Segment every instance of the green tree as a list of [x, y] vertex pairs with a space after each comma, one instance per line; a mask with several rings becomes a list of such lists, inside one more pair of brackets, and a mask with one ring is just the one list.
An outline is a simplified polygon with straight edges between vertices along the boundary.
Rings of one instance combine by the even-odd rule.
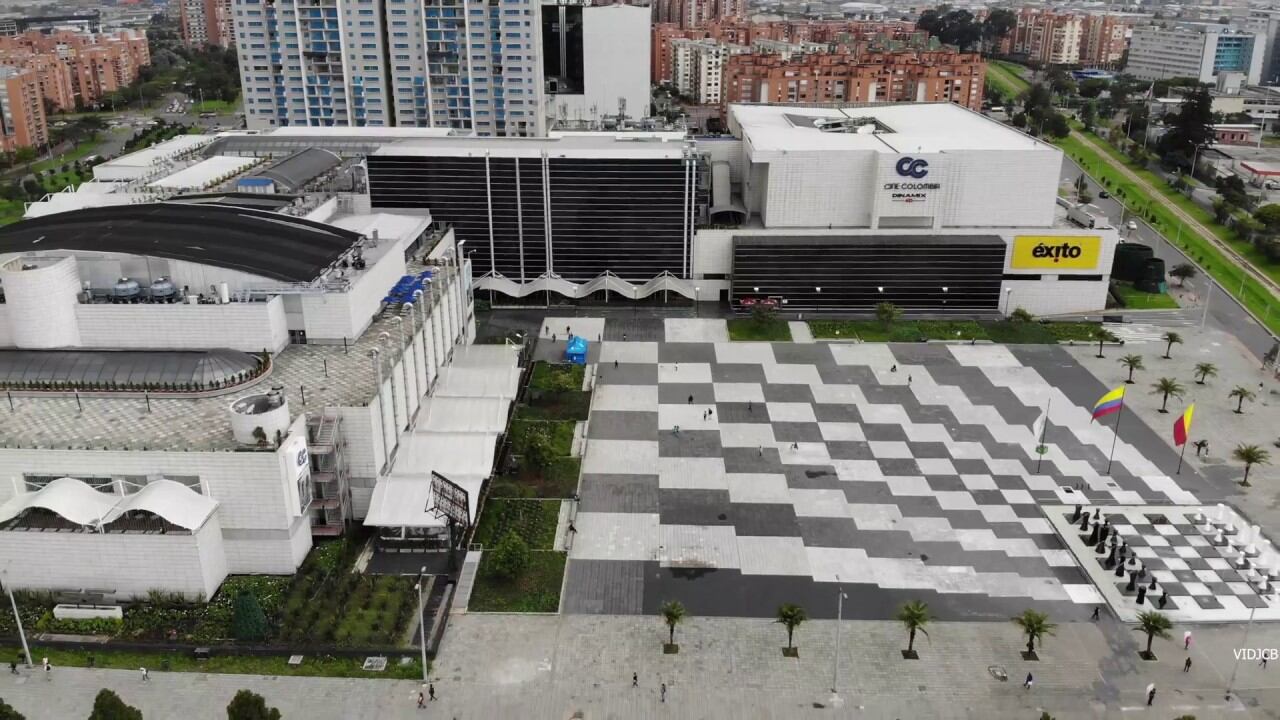
[[1145, 369], [1142, 356], [1135, 354], [1128, 354], [1119, 359], [1119, 363], [1128, 370], [1128, 377], [1125, 384], [1133, 384], [1133, 374], [1135, 370], [1141, 370]]
[[1191, 165], [1193, 156], [1197, 154], [1197, 149], [1210, 143], [1215, 138], [1211, 127], [1213, 123], [1212, 98], [1207, 86], [1199, 86], [1184, 97], [1178, 111], [1168, 114], [1165, 119], [1167, 130], [1160, 140], [1159, 149], [1167, 161], [1179, 167], [1192, 170]]
[[248, 642], [260, 642], [266, 639], [268, 625], [266, 616], [256, 595], [248, 591], [238, 593], [233, 604], [232, 631], [233, 636], [236, 640]]
[[920, 601], [914, 600], [908, 602], [901, 606], [895, 618], [905, 626], [909, 634], [908, 653], [912, 653], [915, 639], [917, 632], [924, 633], [928, 638], [928, 632], [923, 628], [932, 620], [927, 604]]
[[87, 720], [143, 720], [143, 715], [138, 709], [128, 705], [116, 694], [112, 690], [102, 689], [95, 698], [92, 711]]
[[1255, 394], [1249, 389], [1243, 386], [1238, 385], [1230, 391], [1229, 398], [1238, 401], [1238, 406], [1234, 412], [1237, 414], [1242, 414], [1242, 408], [1243, 404], [1246, 400], [1251, 401], [1255, 399]]
[[1152, 384], [1152, 394], [1157, 394], [1162, 395], [1162, 405], [1158, 412], [1163, 413], [1167, 413], [1167, 401], [1170, 396], [1181, 398], [1185, 392], [1185, 387], [1172, 378], [1162, 377], [1157, 382]]
[[1270, 463], [1270, 456], [1268, 451], [1255, 445], [1247, 444], [1239, 444], [1232, 452], [1233, 459], [1245, 465], [1245, 470], [1241, 485], [1245, 487], [1251, 486], [1248, 480], [1251, 469], [1254, 465], [1265, 465]]
[[1192, 279], [1198, 274], [1197, 268], [1191, 263], [1184, 262], [1176, 265], [1168, 272], [1170, 276], [1179, 280], [1179, 286], [1183, 286], [1187, 280]]
[[490, 553], [489, 566], [492, 573], [498, 577], [508, 581], [516, 579], [526, 571], [531, 559], [531, 552], [525, 540], [514, 530], [509, 530]]
[[687, 618], [687, 612], [684, 606], [678, 601], [670, 601], [663, 604], [660, 610], [663, 620], [669, 631], [669, 644], [674, 645], [674, 633], [677, 626]]
[[1178, 332], [1166, 331], [1161, 339], [1167, 343], [1166, 352], [1163, 357], [1166, 359], [1171, 359], [1171, 349], [1174, 344], [1179, 344], [1183, 343], [1183, 339]]
[[889, 327], [900, 319], [902, 315], [902, 310], [892, 303], [888, 302], [880, 302], [875, 307], [875, 313], [878, 320], [885, 328]]
[[1098, 327], [1092, 333], [1092, 339], [1098, 342], [1098, 349], [1097, 358], [1104, 358], [1103, 349], [1104, 343], [1111, 342], [1118, 342], [1119, 338], [1111, 331], [1103, 327]]
[[1230, 219], [1234, 210], [1233, 206], [1223, 198], [1215, 197], [1212, 201], [1212, 205], [1215, 221], [1219, 224], [1225, 225]]
[[265, 699], [261, 696], [249, 690], [240, 690], [226, 708], [228, 720], [281, 720], [281, 712], [276, 708], [267, 706]]
[[0, 720], [25, 720], [25, 716], [0, 699]]
[[801, 606], [790, 603], [785, 603], [777, 608], [776, 618], [775, 622], [783, 625], [787, 633], [787, 649], [793, 649], [793, 634], [795, 629], [800, 625], [807, 620], [807, 615], [805, 610]]
[[1012, 618], [1012, 622], [1018, 626], [1027, 638], [1027, 652], [1032, 654], [1035, 650], [1035, 644], [1037, 640], [1041, 640], [1045, 637], [1055, 635], [1056, 624], [1050, 622], [1047, 614], [1034, 610], [1028, 609], [1021, 614]]
[[1158, 637], [1164, 640], [1170, 640], [1169, 630], [1173, 627], [1170, 619], [1162, 613], [1155, 611], [1147, 611], [1139, 614], [1137, 627], [1133, 628], [1134, 631], [1146, 634], [1147, 638], [1146, 655], [1150, 657], [1154, 638]]
[[1079, 118], [1086, 131], [1092, 132], [1097, 122], [1097, 106], [1095, 102], [1091, 100], [1085, 103], [1080, 111]]
[[777, 319], [777, 311], [775, 306], [758, 303], [752, 307], [750, 317], [754, 324], [761, 327], [772, 324]]
[[1215, 364], [1208, 362], [1201, 362], [1196, 364], [1194, 371], [1196, 378], [1196, 384], [1204, 385], [1207, 378], [1217, 376], [1218, 370]]
[[1280, 204], [1266, 204], [1258, 209], [1253, 213], [1253, 218], [1262, 224], [1265, 231], [1273, 234], [1280, 231]]
[[1017, 16], [1012, 10], [1005, 8], [994, 8], [989, 11], [987, 16], [982, 23], [982, 34], [989, 51], [993, 45], [1013, 31], [1017, 24]]
[[529, 423], [526, 427], [522, 440], [521, 454], [524, 460], [532, 467], [538, 470], [545, 470], [553, 462], [553, 445], [549, 432], [539, 424]]
[[1031, 322], [1034, 320], [1034, 316], [1027, 310], [1021, 307], [1017, 307], [1010, 313], [1009, 320], [1016, 323], [1022, 323]]

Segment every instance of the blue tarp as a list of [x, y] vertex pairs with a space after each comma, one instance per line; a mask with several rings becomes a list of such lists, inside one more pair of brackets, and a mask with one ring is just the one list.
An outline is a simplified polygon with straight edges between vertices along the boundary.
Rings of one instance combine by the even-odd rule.
[[564, 356], [565, 360], [570, 363], [582, 365], [586, 365], [586, 360], [588, 348], [588, 344], [586, 340], [579, 336], [571, 336], [568, 341]]

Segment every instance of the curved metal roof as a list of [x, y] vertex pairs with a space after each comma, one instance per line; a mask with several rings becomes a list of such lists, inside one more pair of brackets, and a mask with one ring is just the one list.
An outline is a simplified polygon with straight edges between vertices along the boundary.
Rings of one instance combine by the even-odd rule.
[[261, 171], [250, 174], [245, 179], [260, 177], [271, 179], [276, 185], [288, 192], [294, 192], [325, 172], [341, 164], [341, 157], [326, 149], [311, 147], [292, 154]]
[[48, 215], [0, 227], [0, 254], [47, 250], [114, 252], [186, 261], [240, 271], [284, 282], [310, 283], [345, 254], [360, 237], [360, 233], [321, 223], [268, 211], [222, 205], [164, 202], [88, 208]]
[[89, 385], [100, 383], [115, 383], [119, 385], [191, 384], [208, 385], [229, 379], [242, 372], [253, 372], [257, 366], [257, 358], [244, 352], [226, 349], [198, 351], [0, 350], [0, 385], [16, 385], [24, 383], [53, 382]]

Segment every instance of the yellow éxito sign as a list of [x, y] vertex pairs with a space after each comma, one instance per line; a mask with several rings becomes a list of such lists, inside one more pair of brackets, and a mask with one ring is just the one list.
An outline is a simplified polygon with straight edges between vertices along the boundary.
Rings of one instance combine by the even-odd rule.
[[1010, 269], [1065, 270], [1080, 270], [1097, 269], [1099, 262], [1101, 238], [1097, 236], [1033, 236], [1015, 235], [1010, 264]]

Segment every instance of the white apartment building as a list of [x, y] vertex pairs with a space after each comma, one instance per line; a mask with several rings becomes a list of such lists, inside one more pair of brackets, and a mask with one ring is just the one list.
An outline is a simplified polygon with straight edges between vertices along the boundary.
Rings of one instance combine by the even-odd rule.
[[1205, 83], [1213, 83], [1220, 72], [1243, 72], [1249, 84], [1257, 84], [1261, 78], [1265, 53], [1265, 40], [1252, 32], [1241, 31], [1221, 24], [1178, 23], [1167, 25], [1148, 25], [1135, 27], [1131, 40], [1126, 72], [1146, 81], [1179, 77], [1194, 77]]
[[648, 65], [636, 59], [650, 57], [651, 36], [649, 7], [631, 5], [577, 6], [560, 4], [542, 6], [544, 25], [556, 42], [543, 50], [547, 58], [546, 83], [547, 113], [554, 125], [568, 122], [573, 124], [590, 123], [623, 112], [632, 119], [648, 117], [650, 101], [650, 82]]
[[1276, 54], [1277, 46], [1280, 41], [1280, 10], [1265, 8], [1243, 8], [1236, 11], [1232, 21], [1246, 30], [1255, 33], [1263, 44], [1263, 53], [1260, 83], [1271, 84], [1280, 79], [1280, 55]]
[[731, 55], [750, 53], [750, 47], [722, 43], [709, 39], [694, 40], [686, 39], [675, 39], [671, 41], [673, 83], [680, 93], [692, 98], [697, 104], [718, 104], [722, 101], [724, 67]]

